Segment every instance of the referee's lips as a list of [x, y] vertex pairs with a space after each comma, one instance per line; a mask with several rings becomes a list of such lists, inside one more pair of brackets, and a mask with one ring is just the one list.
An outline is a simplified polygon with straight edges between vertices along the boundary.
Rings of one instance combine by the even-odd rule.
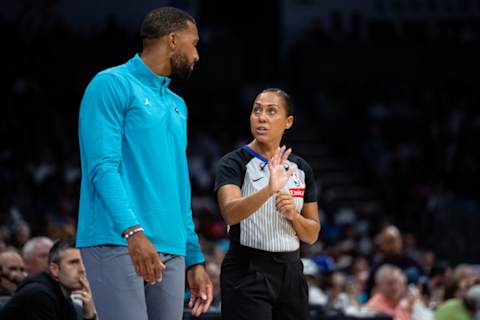
[[268, 132], [268, 128], [264, 126], [259, 126], [255, 128], [255, 132], [260, 135], [263, 135], [267, 133]]

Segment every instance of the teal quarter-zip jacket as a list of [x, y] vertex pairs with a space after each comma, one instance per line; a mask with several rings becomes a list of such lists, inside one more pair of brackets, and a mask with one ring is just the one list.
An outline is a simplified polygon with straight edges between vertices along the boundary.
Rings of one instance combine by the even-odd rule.
[[79, 133], [82, 176], [77, 237], [77, 247], [86, 247], [109, 244], [126, 246], [128, 242], [120, 236], [124, 230], [138, 224], [145, 229], [145, 234], [159, 252], [186, 256], [186, 267], [204, 262], [192, 219], [191, 206], [191, 192], [186, 154], [187, 142], [187, 109], [184, 101], [168, 88], [171, 79], [154, 74], [139, 56], [137, 54], [125, 64], [102, 71], [93, 78], [86, 90], [80, 106]]

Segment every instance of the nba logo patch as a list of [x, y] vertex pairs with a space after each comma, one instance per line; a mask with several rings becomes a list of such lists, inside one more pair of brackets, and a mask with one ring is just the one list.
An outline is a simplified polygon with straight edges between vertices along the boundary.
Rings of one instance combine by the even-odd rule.
[[294, 173], [292, 176], [293, 182], [296, 187], [300, 187], [302, 184], [302, 182], [300, 178], [297, 174], [298, 173]]

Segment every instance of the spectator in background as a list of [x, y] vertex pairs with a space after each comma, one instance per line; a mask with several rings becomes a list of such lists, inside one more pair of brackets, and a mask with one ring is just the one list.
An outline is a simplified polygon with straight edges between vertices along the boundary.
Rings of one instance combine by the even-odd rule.
[[430, 298], [429, 307], [434, 311], [442, 301], [444, 301], [446, 282], [447, 284], [451, 277], [451, 270], [448, 264], [439, 262], [431, 268], [428, 277], [428, 290], [430, 293]]
[[360, 304], [365, 304], [368, 299], [368, 297], [365, 290], [367, 281], [368, 280], [369, 270], [370, 266], [367, 258], [363, 256], [358, 256], [353, 260], [352, 271], [353, 275], [355, 284], [358, 291], [358, 295], [357, 299]]
[[29, 225], [26, 221], [22, 220], [20, 220], [13, 225], [12, 236], [12, 244], [19, 250], [21, 250], [24, 245], [30, 238], [31, 234], [31, 230]]
[[19, 284], [24, 279], [26, 275], [25, 270], [25, 265], [23, 260], [20, 254], [13, 248], [10, 248], [0, 253], [0, 295], [5, 296], [11, 296], [14, 292]]
[[416, 238], [414, 234], [410, 232], [402, 234], [403, 249], [404, 253], [409, 256], [416, 260], [418, 262], [423, 263], [423, 258], [422, 253], [417, 247], [417, 242]]
[[304, 277], [308, 286], [308, 293], [309, 305], [314, 306], [323, 306], [327, 305], [328, 301], [328, 296], [322, 291], [320, 283], [321, 280], [319, 267], [317, 265], [312, 259], [308, 258], [302, 258], [302, 260], [304, 271]]
[[344, 281], [343, 288], [341, 293], [337, 295], [335, 301], [332, 301], [332, 305], [336, 308], [340, 308], [347, 314], [355, 314], [360, 311], [361, 307], [359, 301], [359, 284], [353, 276], [347, 276]]
[[416, 283], [419, 277], [425, 273], [419, 261], [418, 261], [411, 257], [403, 251], [401, 234], [397, 227], [391, 225], [384, 228], [381, 232], [378, 238], [381, 253], [373, 263], [369, 273], [366, 290], [369, 297], [375, 282], [376, 272], [382, 265], [387, 264], [393, 265], [401, 269], [406, 275], [409, 283]]
[[31, 276], [41, 272], [44, 272], [48, 270], [48, 255], [51, 248], [53, 244], [53, 241], [47, 237], [34, 237], [27, 241], [23, 247], [22, 252], [23, 258], [25, 262], [25, 266], [28, 273]]
[[48, 272], [41, 273], [34, 277], [28, 278], [20, 285], [15, 293], [0, 312], [0, 318], [3, 320], [14, 320], [18, 319], [29, 320], [37, 320], [41, 319], [56, 320], [78, 320], [77, 312], [71, 299], [71, 294], [75, 294], [77, 298], [82, 301], [83, 309], [82, 319], [87, 320], [91, 320], [96, 319], [96, 313], [89, 285], [79, 250], [74, 247], [74, 242], [70, 240], [61, 240], [56, 242], [50, 250], [48, 259], [49, 263], [49, 267]]
[[343, 304], [345, 301], [346, 277], [345, 273], [338, 271], [334, 271], [331, 276], [330, 286], [328, 290], [329, 304], [335, 308], [343, 308]]
[[435, 320], [476, 320], [480, 318], [480, 285], [476, 285], [467, 290], [466, 295], [462, 298], [456, 298], [450, 299], [445, 302], [439, 306], [435, 313]]
[[400, 302], [406, 295], [406, 279], [401, 270], [397, 267], [392, 265], [384, 264], [378, 270], [375, 276], [375, 283], [374, 294], [366, 303], [365, 308], [369, 310], [384, 313], [393, 317], [393, 320], [411, 320], [411, 310], [408, 309], [408, 306], [403, 306]]
[[460, 279], [465, 281], [467, 287], [469, 287], [479, 282], [480, 282], [480, 270], [476, 266], [468, 264], [459, 264], [454, 268], [453, 273], [453, 277]]
[[0, 225], [0, 252], [4, 251], [7, 246], [6, 244], [5, 233], [5, 228]]
[[452, 277], [447, 280], [444, 285], [444, 288], [443, 301], [446, 301], [452, 299], [462, 299], [465, 295], [469, 286], [467, 281], [465, 278], [453, 275], [452, 276]]

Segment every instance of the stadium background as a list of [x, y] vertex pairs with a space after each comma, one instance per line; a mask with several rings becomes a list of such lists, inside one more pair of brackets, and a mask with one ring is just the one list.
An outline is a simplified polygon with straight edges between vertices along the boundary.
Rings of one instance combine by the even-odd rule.
[[225, 240], [225, 227], [218, 212], [212, 188], [215, 163], [221, 155], [250, 140], [248, 118], [252, 100], [258, 91], [267, 87], [281, 87], [291, 94], [296, 104], [296, 123], [286, 138], [287, 144], [314, 167], [319, 189], [322, 229], [319, 243], [306, 251], [330, 257], [339, 265], [351, 263], [358, 256], [372, 257], [376, 249], [375, 236], [383, 225], [393, 223], [399, 227], [413, 250], [429, 254], [450, 265], [479, 262], [480, 244], [478, 240], [480, 206], [479, 201], [480, 152], [476, 142], [480, 136], [479, 82], [480, 30], [480, 0], [345, 0], [339, 1], [297, 0], [241, 2], [209, 1], [122, 1], [24, 0], [4, 4], [0, 16], [2, 74], [0, 104], [0, 233], [3, 243], [19, 246], [32, 235], [48, 235], [53, 238], [75, 232], [80, 176], [77, 129], [79, 103], [86, 85], [96, 72], [124, 62], [139, 50], [138, 28], [145, 13], [154, 7], [170, 4], [187, 10], [197, 19], [201, 40], [199, 46], [200, 59], [189, 83], [172, 83], [174, 90], [184, 97], [189, 107], [189, 160], [193, 191], [192, 203], [195, 221], [205, 247], [212, 251]]

